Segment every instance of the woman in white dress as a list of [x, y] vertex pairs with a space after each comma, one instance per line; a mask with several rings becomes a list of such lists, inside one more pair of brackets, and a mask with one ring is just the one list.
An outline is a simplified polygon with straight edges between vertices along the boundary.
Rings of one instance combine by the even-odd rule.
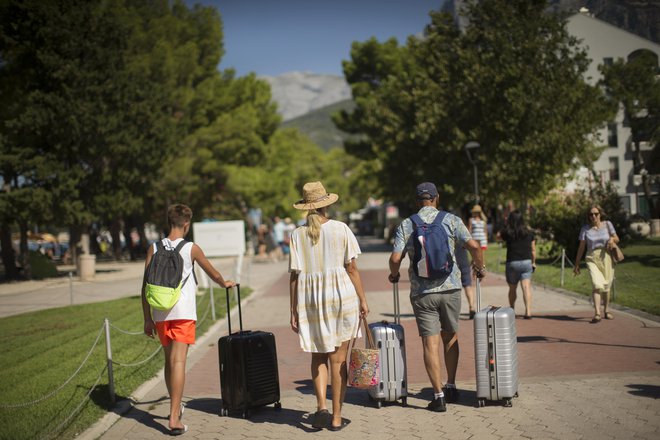
[[[291, 327], [299, 336], [300, 345], [304, 352], [311, 352], [311, 372], [317, 404], [313, 425], [317, 429], [326, 428], [335, 431], [342, 429], [346, 424], [341, 417], [341, 409], [347, 384], [346, 362], [348, 345], [358, 326], [360, 316], [366, 316], [369, 311], [359, 272], [355, 261], [361, 252], [355, 236], [346, 224], [327, 218], [327, 207], [338, 200], [338, 195], [326, 192], [321, 182], [310, 182], [303, 186], [303, 199], [293, 205], [296, 209], [307, 210], [307, 224], [292, 231], [290, 245], [290, 285]], [[332, 415], [327, 411], [326, 392], [329, 376], [331, 380]]]

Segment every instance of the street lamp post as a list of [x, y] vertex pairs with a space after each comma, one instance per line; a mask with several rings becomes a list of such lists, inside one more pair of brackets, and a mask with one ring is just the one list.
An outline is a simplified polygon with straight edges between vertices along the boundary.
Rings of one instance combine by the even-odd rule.
[[[478, 189], [478, 171], [476, 157], [476, 150], [480, 148], [480, 144], [475, 141], [471, 141], [466, 143], [464, 147], [467, 155], [468, 159], [473, 166], [474, 182], [474, 186], [475, 204], [479, 204], [480, 201]], [[475, 157], [470, 151], [474, 150]]]

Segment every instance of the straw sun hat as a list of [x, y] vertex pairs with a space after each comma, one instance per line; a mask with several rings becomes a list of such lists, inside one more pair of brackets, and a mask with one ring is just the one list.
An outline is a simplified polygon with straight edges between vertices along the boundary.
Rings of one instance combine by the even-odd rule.
[[300, 210], [308, 210], [321, 208], [333, 204], [338, 200], [339, 196], [333, 193], [328, 193], [323, 186], [322, 183], [317, 181], [318, 182], [309, 182], [304, 185], [302, 192], [303, 198], [297, 202], [293, 204], [293, 207]]

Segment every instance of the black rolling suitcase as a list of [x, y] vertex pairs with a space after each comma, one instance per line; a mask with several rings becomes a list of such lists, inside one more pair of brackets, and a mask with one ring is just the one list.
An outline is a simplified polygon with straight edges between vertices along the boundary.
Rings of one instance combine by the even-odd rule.
[[250, 409], [274, 403], [276, 409], [281, 409], [278, 368], [275, 338], [272, 333], [260, 331], [243, 331], [241, 310], [240, 287], [237, 285], [240, 332], [231, 333], [229, 289], [226, 289], [229, 334], [220, 338], [218, 342], [222, 404], [220, 415], [224, 416], [239, 410], [244, 418], [248, 419]]

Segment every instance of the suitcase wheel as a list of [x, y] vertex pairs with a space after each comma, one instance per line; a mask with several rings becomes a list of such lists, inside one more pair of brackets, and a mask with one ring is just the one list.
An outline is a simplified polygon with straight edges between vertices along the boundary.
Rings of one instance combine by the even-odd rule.
[[407, 407], [407, 397], [403, 397], [402, 400], [402, 405], [403, 407]]
[[220, 410], [220, 414], [218, 415], [223, 416], [228, 416], [229, 412], [226, 408], [221, 408]]
[[512, 407], [512, 399], [510, 398], [506, 399], [504, 399], [504, 407]]
[[379, 409], [382, 407], [383, 403], [381, 400], [377, 400], [375, 401], [376, 403], [376, 408], [380, 408]]
[[516, 392], [513, 397], [518, 398], [519, 396], [518, 392]]
[[486, 403], [485, 399], [478, 399], [477, 402], [477, 407], [482, 408], [480, 407], [485, 407], [485, 403]]
[[280, 402], [276, 402], [274, 405], [275, 410], [280, 411], [282, 408], [282, 406]]
[[244, 419], [248, 419], [249, 417], [249, 410], [246, 409], [242, 414], [242, 418]]

